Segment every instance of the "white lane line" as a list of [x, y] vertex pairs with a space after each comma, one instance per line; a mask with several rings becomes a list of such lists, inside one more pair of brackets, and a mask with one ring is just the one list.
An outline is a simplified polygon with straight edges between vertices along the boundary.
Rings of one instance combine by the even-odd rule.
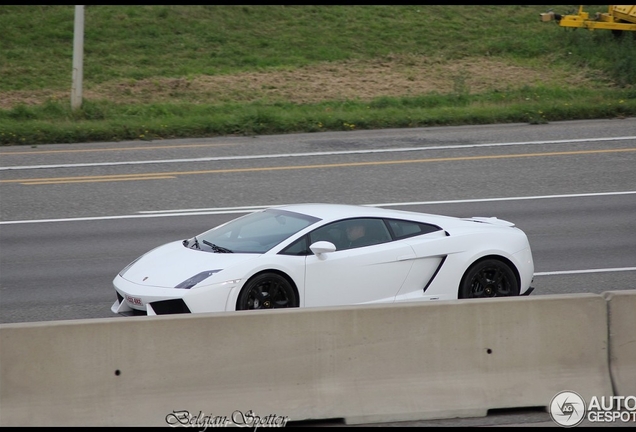
[[437, 146], [400, 148], [390, 149], [376, 149], [341, 151], [325, 152], [291, 153], [237, 156], [217, 157], [141, 161], [106, 162], [96, 163], [64, 164], [48, 165], [14, 166], [0, 167], [0, 171], [7, 170], [19, 170], [42, 169], [87, 167], [129, 165], [180, 163], [259, 159], [276, 158], [328, 156], [354, 154], [386, 153], [457, 149], [529, 145], [562, 144], [634, 140], [636, 136], [625, 136], [623, 137], [597, 138], [565, 140], [531, 141], [521, 142], [492, 143]]
[[[372, 207], [389, 207], [400, 206], [423, 205], [446, 204], [481, 202], [508, 201], [517, 200], [529, 200], [559, 198], [586, 197], [593, 196], [608, 196], [636, 194], [636, 191], [619, 191], [615, 192], [594, 193], [572, 194], [550, 195], [539, 196], [517, 197], [490, 198], [478, 199], [435, 201], [403, 202], [374, 204], [363, 204], [361, 205]], [[241, 210], [245, 209], [256, 210], [267, 208], [271, 206], [247, 206], [243, 207], [232, 207], [210, 208], [188, 209], [179, 209], [148, 211], [139, 211], [138, 214], [147, 214], [176, 213], [185, 212], [190, 214], [194, 213], [211, 211], [216, 212], [220, 212], [226, 210]]]
[[536, 196], [520, 197], [498, 198], [473, 199], [461, 200], [435, 201], [395, 203], [369, 204], [368, 206], [386, 207], [391, 206], [425, 205], [436, 204], [451, 204], [458, 203], [481, 202], [501, 201], [522, 200], [548, 199], [555, 198], [589, 197], [590, 196], [602, 196], [619, 195], [636, 194], [636, 191], [623, 191], [621, 192], [589, 193], [577, 194], [566, 194], [556, 195]]
[[224, 207], [210, 208], [188, 209], [159, 210], [157, 211], [140, 211], [136, 213], [143, 214], [150, 214], [173, 213], [178, 213], [183, 212], [192, 213], [212, 211], [215, 212], [221, 212], [225, 211], [232, 212], [244, 210], [254, 211], [271, 207], [269, 206], [241, 206], [237, 207]]
[[597, 269], [579, 270], [563, 271], [541, 272], [535, 272], [533, 276], [545, 276], [562, 275], [577, 274], [592, 273], [611, 272], [632, 271], [636, 271], [636, 267], [627, 267], [623, 268], [613, 268]]
[[109, 216], [87, 217], [70, 218], [50, 219], [29, 220], [13, 221], [0, 221], [0, 225], [22, 224], [35, 223], [60, 222], [70, 222], [85, 221], [106, 220], [128, 219], [143, 218], [164, 217], [183, 216], [194, 216], [218, 214], [249, 213], [256, 210], [239, 210], [227, 210], [201, 212], [173, 213], [165, 214], [161, 213], [157, 214], [139, 214], [127, 215]]
[[[280, 206], [286, 204], [272, 204], [272, 205], [207, 208], [193, 209], [181, 209], [146, 211], [140, 211], [136, 214], [128, 215], [86, 217], [70, 218], [29, 220], [0, 221], [0, 225], [53, 222], [65, 222], [99, 220], [125, 219], [159, 217], [184, 216], [222, 214], [249, 213], [258, 210], [274, 206]], [[490, 198], [478, 199], [437, 201], [408, 202], [398, 203], [368, 204], [363, 204], [364, 206], [375, 207], [404, 206], [417, 205], [446, 204], [476, 202], [530, 200], [560, 198], [589, 197], [594, 196], [608, 196], [636, 194], [636, 191], [618, 191], [614, 192], [571, 194], [519, 197]]]

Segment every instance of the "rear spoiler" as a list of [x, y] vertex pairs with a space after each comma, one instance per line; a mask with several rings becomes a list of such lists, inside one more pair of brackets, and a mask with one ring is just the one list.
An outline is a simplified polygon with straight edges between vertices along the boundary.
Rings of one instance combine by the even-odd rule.
[[487, 223], [487, 224], [503, 226], [514, 227], [515, 225], [514, 223], [506, 220], [500, 219], [496, 217], [471, 217], [469, 218], [463, 218], [463, 220], [483, 223]]

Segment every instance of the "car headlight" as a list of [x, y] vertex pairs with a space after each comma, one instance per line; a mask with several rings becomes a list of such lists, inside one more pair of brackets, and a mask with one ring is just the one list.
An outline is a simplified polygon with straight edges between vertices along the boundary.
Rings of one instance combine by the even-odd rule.
[[206, 279], [210, 276], [221, 271], [223, 269], [216, 269], [214, 270], [210, 270], [202, 272], [196, 275], [191, 277], [186, 280], [175, 286], [175, 288], [189, 289], [191, 288], [200, 282]]

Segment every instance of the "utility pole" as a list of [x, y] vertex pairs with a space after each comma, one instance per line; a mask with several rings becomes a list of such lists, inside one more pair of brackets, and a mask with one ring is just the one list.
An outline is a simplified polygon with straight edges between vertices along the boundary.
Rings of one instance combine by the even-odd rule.
[[82, 101], [83, 62], [84, 21], [84, 5], [75, 5], [74, 33], [73, 56], [72, 84], [71, 95], [71, 107], [73, 111], [81, 107]]

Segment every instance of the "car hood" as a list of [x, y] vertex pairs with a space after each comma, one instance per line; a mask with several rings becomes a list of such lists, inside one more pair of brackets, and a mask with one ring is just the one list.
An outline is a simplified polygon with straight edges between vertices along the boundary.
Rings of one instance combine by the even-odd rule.
[[[165, 288], [172, 288], [191, 277], [203, 272], [213, 270], [222, 270], [237, 264], [258, 258], [261, 254], [217, 253], [192, 249], [184, 246], [180, 240], [155, 248], [141, 257], [125, 271], [122, 277], [130, 282], [141, 285]], [[208, 284], [223, 281], [222, 271], [201, 282], [201, 284]]]

